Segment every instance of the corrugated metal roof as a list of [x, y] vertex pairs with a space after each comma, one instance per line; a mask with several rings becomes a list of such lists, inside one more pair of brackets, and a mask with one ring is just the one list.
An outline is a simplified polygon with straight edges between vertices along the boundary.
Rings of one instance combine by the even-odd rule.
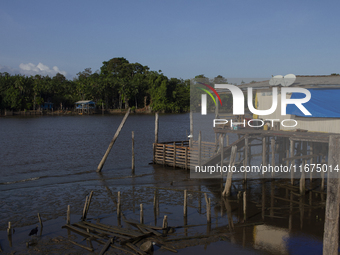
[[[323, 86], [321, 87], [328, 86], [339, 86], [340, 88], [340, 76], [338, 75], [327, 75], [323, 76], [296, 76], [296, 78], [295, 82], [291, 85], [289, 86], [294, 87], [304, 86], [312, 87]], [[265, 81], [257, 82], [239, 85], [238, 87], [243, 88], [251, 87], [255, 88], [264, 87], [270, 87], [269, 83], [269, 79]]]
[[[299, 75], [298, 77], [297, 75], [295, 81], [290, 87], [316, 88], [324, 89], [327, 88], [339, 88], [340, 90], [340, 75], [327, 75], [321, 76], [323, 75], [315, 76], [306, 76]], [[245, 90], [249, 87], [251, 87], [255, 89], [260, 89], [265, 91], [267, 90], [271, 90], [272, 86], [269, 85], [269, 78], [268, 80], [257, 82], [249, 83], [238, 85], [236, 86], [244, 90]], [[230, 91], [225, 89], [217, 89], [215, 90], [219, 93], [230, 93]], [[274, 87], [283, 87], [280, 85], [276, 86]]]
[[94, 104], [96, 103], [90, 100], [84, 100], [82, 101], [78, 101], [74, 104]]

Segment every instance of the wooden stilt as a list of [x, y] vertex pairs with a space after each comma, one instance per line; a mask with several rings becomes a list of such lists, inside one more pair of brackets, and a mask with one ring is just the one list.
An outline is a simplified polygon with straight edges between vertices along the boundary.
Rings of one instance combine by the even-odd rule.
[[68, 205], [67, 210], [67, 217], [66, 224], [69, 225], [70, 223], [70, 205]]
[[198, 165], [201, 166], [201, 139], [202, 139], [201, 135], [201, 131], [199, 131], [198, 144]]
[[266, 164], [266, 137], [263, 137], [262, 140], [262, 165], [265, 166]]
[[[230, 171], [228, 173], [226, 182], [224, 190], [222, 193], [223, 196], [230, 196], [231, 192], [232, 178], [233, 173], [234, 172]], [[236, 157], [237, 147], [238, 146], [233, 146], [231, 151], [230, 162], [230, 168], [231, 170], [234, 166]]]
[[174, 141], [173, 146], [174, 146], [173, 149], [173, 154], [174, 152], [173, 157], [173, 168], [176, 168], [176, 144]]
[[[246, 167], [248, 163], [249, 146], [249, 139], [247, 135], [245, 137], [244, 155], [244, 160], [243, 164], [245, 168]], [[246, 170], [244, 173], [244, 182], [246, 182], [247, 176]]]
[[190, 133], [189, 137], [190, 135], [189, 142], [189, 147], [192, 148], [193, 134], [193, 113], [194, 112], [190, 111]]
[[[275, 167], [275, 140], [273, 137], [271, 140], [271, 165], [274, 170]], [[272, 171], [272, 177], [274, 177], [274, 171]]]
[[140, 204], [140, 223], [143, 224], [144, 224], [143, 208], [143, 204]]
[[132, 172], [134, 175], [135, 171], [135, 160], [134, 145], [134, 131], [132, 131]]
[[[295, 145], [293, 140], [290, 140], [290, 157], [294, 157], [294, 151], [295, 153], [294, 148], [295, 148], [294, 145]], [[294, 182], [294, 171], [291, 171], [291, 183], [293, 186]], [[292, 160], [291, 163], [292, 165], [294, 162], [294, 160]]]
[[187, 190], [184, 190], [184, 215], [186, 218], [187, 214]]
[[120, 191], [118, 191], [117, 196], [117, 217], [120, 218], [121, 216], [121, 210], [120, 212], [121, 208], [121, 195]]
[[157, 111], [155, 114], [155, 143], [158, 143], [158, 139], [159, 123], [159, 115]]
[[[300, 181], [300, 193], [301, 195], [305, 194], [305, 171], [306, 159], [302, 159], [302, 165]], [[302, 151], [303, 155], [306, 155], [307, 153], [307, 142], [302, 142]]]
[[244, 221], [245, 223], [247, 216], [246, 218], [247, 204], [246, 191], [244, 191], [243, 194], [243, 209]]
[[[340, 192], [340, 173], [336, 171], [328, 172], [327, 198], [326, 203], [325, 222], [324, 226], [323, 249], [323, 254], [335, 255], [338, 254], [339, 236], [339, 214]], [[340, 136], [336, 135], [331, 135], [329, 138], [329, 160], [328, 164], [334, 167], [340, 164]]]

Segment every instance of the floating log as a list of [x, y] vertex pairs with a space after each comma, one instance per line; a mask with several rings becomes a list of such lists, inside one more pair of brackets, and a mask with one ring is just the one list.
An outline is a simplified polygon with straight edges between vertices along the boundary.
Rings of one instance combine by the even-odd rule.
[[[144, 228], [147, 227], [145, 228], [149, 228], [157, 230], [164, 230], [165, 228], [166, 227], [161, 227], [149, 225], [141, 224], [138, 222], [133, 221], [129, 220], [123, 220], [127, 223], [131, 225], [138, 225]], [[163, 221], [163, 226], [164, 224], [164, 219]], [[165, 219], [166, 214], [164, 217]]]
[[113, 226], [109, 226], [104, 224], [99, 223], [93, 224], [95, 223], [91, 223], [84, 221], [82, 223], [97, 229], [102, 230], [109, 232], [113, 232], [119, 234], [131, 237], [136, 237], [140, 236], [140, 233], [136, 231], [130, 230], [128, 230], [121, 228]]
[[94, 251], [94, 249], [83, 245], [75, 242], [71, 240], [68, 240], [69, 242], [80, 247], [89, 251], [92, 252]]
[[120, 132], [123, 127], [130, 112], [130, 108], [129, 108], [124, 117], [115, 134], [107, 150], [102, 159], [97, 168], [97, 172], [101, 172], [102, 169], [109, 154], [115, 142], [118, 137]]
[[146, 255], [147, 253], [143, 251], [136, 246], [131, 243], [126, 243], [125, 245], [132, 249], [134, 251], [138, 254], [142, 255]]
[[114, 240], [113, 238], [110, 238], [103, 247], [99, 254], [100, 255], [104, 255], [106, 251], [107, 251], [111, 244], [113, 244]]
[[70, 225], [66, 225], [62, 226], [62, 228], [66, 228], [71, 230], [77, 233], [86, 237], [90, 237], [98, 239], [104, 239], [105, 241], [105, 238], [98, 235], [92, 233], [88, 233], [88, 232], [75, 227]]
[[[100, 234], [115, 236], [126, 240], [130, 238], [130, 237], [116, 233], [103, 230], [99, 230], [98, 228], [91, 227], [87, 225], [82, 222], [78, 222], [80, 223], [74, 223], [73, 226], [76, 226], [84, 229], [88, 229], [90, 231], [95, 231]], [[90, 235], [92, 235], [92, 233], [86, 232], [87, 233]], [[70, 225], [65, 225], [68, 226]]]

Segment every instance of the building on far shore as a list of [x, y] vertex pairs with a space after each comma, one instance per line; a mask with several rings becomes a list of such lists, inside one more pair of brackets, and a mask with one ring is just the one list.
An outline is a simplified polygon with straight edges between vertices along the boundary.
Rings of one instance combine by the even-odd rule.
[[83, 114], [87, 114], [94, 113], [95, 109], [95, 102], [94, 102], [90, 100], [83, 100], [75, 103], [75, 108], [78, 113]]

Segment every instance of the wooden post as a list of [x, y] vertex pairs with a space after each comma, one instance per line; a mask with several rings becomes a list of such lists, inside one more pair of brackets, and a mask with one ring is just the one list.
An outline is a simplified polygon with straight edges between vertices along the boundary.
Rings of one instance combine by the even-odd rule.
[[163, 223], [162, 226], [163, 230], [163, 234], [166, 235], [167, 233], [168, 224], [167, 219], [167, 215], [164, 215]]
[[226, 146], [229, 146], [229, 135], [226, 135]]
[[211, 201], [210, 198], [207, 197], [207, 193], [204, 193], [206, 205], [206, 209], [207, 223], [210, 223], [211, 221], [211, 209], [210, 205]]
[[159, 122], [159, 116], [157, 111], [155, 114], [155, 143], [158, 143], [158, 138]]
[[194, 112], [190, 111], [190, 133], [189, 137], [190, 136], [189, 141], [189, 145], [190, 149], [192, 147], [193, 135], [193, 113]]
[[70, 205], [68, 205], [67, 210], [67, 217], [66, 224], [69, 225], [70, 223]]
[[134, 145], [134, 131], [132, 131], [132, 172], [134, 175], [135, 171], [135, 160]]
[[7, 232], [8, 236], [11, 236], [12, 235], [11, 222], [8, 222], [8, 227]]
[[[309, 171], [310, 177], [310, 179], [309, 188], [312, 189], [312, 182], [313, 176], [312, 171]], [[312, 141], [310, 144], [310, 155], [313, 155], [314, 151], [314, 144]], [[311, 166], [314, 162], [314, 158], [311, 158], [310, 160], [310, 164]], [[312, 192], [311, 193], [312, 195]]]
[[219, 107], [217, 95], [216, 94], [215, 99], [217, 103], [215, 107], [215, 119], [218, 119], [219, 111]]
[[86, 198], [83, 210], [82, 219], [83, 221], [85, 219], [85, 215], [87, 206], [88, 196], [86, 196]]
[[81, 220], [86, 220], [87, 215], [89, 210], [90, 205], [93, 194], [93, 191], [91, 191], [89, 197], [87, 201], [87, 203], [85, 207], [85, 212], [83, 216], [83, 219]]
[[[290, 157], [294, 157], [294, 152], [295, 146], [293, 145], [295, 145], [293, 140], [290, 140]], [[291, 183], [293, 186], [294, 182], [294, 171], [291, 171]], [[291, 162], [292, 166], [294, 162], [294, 161], [293, 159]]]
[[[248, 159], [249, 147], [249, 139], [247, 135], [245, 137], [244, 155], [244, 160], [243, 164], [245, 168], [246, 167], [248, 163]], [[247, 176], [246, 170], [244, 173], [244, 182], [246, 182]]]
[[266, 163], [269, 164], [269, 157], [270, 153], [269, 155], [270, 147], [270, 137], [267, 137], [266, 140]]
[[166, 146], [167, 145], [163, 144], [163, 166], [165, 166], [166, 160]]
[[[290, 150], [289, 145], [289, 139], [288, 138], [284, 138], [284, 141], [286, 145], [285, 148], [286, 146], [286, 158], [289, 158], [289, 154]], [[286, 166], [289, 167], [289, 162], [287, 159], [286, 164]]]
[[140, 204], [140, 223], [143, 224], [144, 223], [143, 210], [143, 204]]
[[[302, 165], [300, 181], [300, 195], [305, 194], [305, 169], [306, 159], [302, 159]], [[306, 155], [307, 153], [307, 142], [302, 142], [302, 151], [303, 155], [302, 156]]]
[[[323, 255], [334, 255], [338, 254], [339, 236], [339, 214], [340, 192], [340, 173], [336, 171], [331, 171], [333, 172], [328, 172], [328, 177], [327, 194], [326, 205], [324, 230], [323, 245]], [[340, 135], [330, 135], [329, 140], [329, 159], [328, 164], [334, 168], [340, 164]]]
[[173, 155], [173, 168], [177, 167], [176, 166], [176, 144], [174, 141], [173, 146], [174, 146]]
[[274, 177], [275, 160], [275, 140], [273, 137], [271, 140], [271, 165], [273, 169], [272, 173], [272, 177]]
[[188, 169], [188, 147], [185, 147], [185, 169]]
[[266, 137], [263, 137], [262, 140], [262, 165], [265, 166], [266, 164]]
[[187, 190], [184, 190], [184, 217], [188, 216], [187, 215]]
[[[234, 172], [230, 171], [228, 173], [226, 182], [224, 190], [222, 193], [223, 196], [230, 196], [231, 192], [232, 178], [233, 173]], [[230, 169], [231, 171], [234, 166], [236, 157], [237, 150], [237, 146], [235, 144], [233, 147], [232, 145], [230, 160]]]
[[[321, 191], [324, 191], [325, 183], [325, 173], [322, 169], [321, 174]], [[321, 160], [322, 167], [321, 167], [323, 170], [323, 165], [326, 164], [326, 156], [324, 153], [322, 156], [322, 162]]]
[[36, 214], [38, 215], [38, 219], [40, 224], [40, 230], [42, 230], [43, 226], [42, 219], [41, 221], [40, 213]]
[[199, 131], [198, 144], [198, 165], [201, 166], [201, 131]]
[[224, 153], [223, 149], [224, 150], [223, 142], [224, 138], [223, 137], [221, 133], [220, 138], [220, 145], [221, 161], [221, 165], [220, 163], [221, 169], [221, 176], [223, 172], [222, 170], [223, 166], [224, 155], [223, 151]]
[[129, 108], [124, 117], [113, 138], [106, 152], [97, 168], [97, 172], [101, 172], [101, 171], [106, 160], [115, 142], [118, 137], [120, 132], [124, 125], [126, 120], [129, 115], [130, 111], [130, 108]]
[[247, 204], [246, 200], [247, 202], [246, 197], [246, 191], [244, 191], [243, 194], [243, 209], [244, 219], [244, 223], [246, 220], [246, 216]]
[[117, 204], [117, 217], [120, 218], [121, 216], [121, 210], [120, 212], [121, 206], [121, 194], [119, 190], [118, 193], [118, 197], [117, 201], [118, 199]]
[[262, 220], [266, 219], [265, 218], [265, 197], [266, 199], [265, 190], [265, 182], [263, 178], [262, 185]]

